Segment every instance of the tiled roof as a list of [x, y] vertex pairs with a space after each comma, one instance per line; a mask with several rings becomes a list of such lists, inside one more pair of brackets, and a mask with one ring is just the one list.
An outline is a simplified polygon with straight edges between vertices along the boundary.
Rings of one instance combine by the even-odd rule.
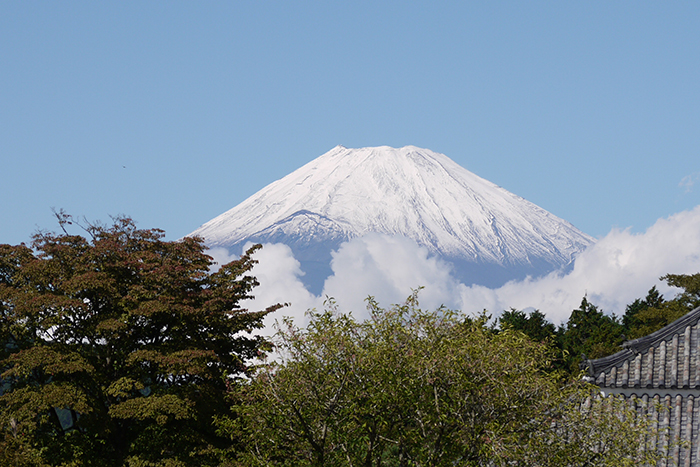
[[653, 333], [641, 338], [625, 342], [621, 351], [610, 356], [585, 362], [588, 372], [588, 380], [598, 385], [604, 394], [623, 394], [637, 410], [639, 416], [652, 420], [655, 429], [666, 430], [668, 437], [654, 442], [658, 450], [669, 458], [662, 460], [661, 465], [675, 465], [687, 467], [700, 466], [700, 306], [676, 321]]
[[669, 389], [673, 388], [700, 389], [700, 328], [697, 324], [700, 320], [700, 306], [684, 316], [663, 328], [645, 337], [625, 342], [622, 351], [607, 357], [586, 361], [589, 378], [602, 388], [633, 388], [648, 389], [652, 388]]

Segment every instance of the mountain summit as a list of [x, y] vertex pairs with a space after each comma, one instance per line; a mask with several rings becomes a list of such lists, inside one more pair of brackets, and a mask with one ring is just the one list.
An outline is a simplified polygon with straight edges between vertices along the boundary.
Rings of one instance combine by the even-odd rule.
[[576, 255], [594, 242], [593, 238], [543, 209], [468, 171], [444, 155], [412, 146], [397, 149], [385, 146], [354, 149], [338, 146], [281, 179], [269, 185], [240, 204], [203, 225], [190, 235], [202, 236], [209, 247], [224, 247], [234, 254], [240, 254], [243, 244], [248, 241], [264, 243], [283, 243], [289, 245], [305, 271], [304, 282], [315, 294], [320, 292], [325, 278], [330, 274], [331, 252], [347, 241], [371, 233], [403, 236], [416, 242], [452, 265], [455, 276], [467, 285], [475, 283], [492, 287], [499, 286], [509, 280], [541, 275], [570, 265]]

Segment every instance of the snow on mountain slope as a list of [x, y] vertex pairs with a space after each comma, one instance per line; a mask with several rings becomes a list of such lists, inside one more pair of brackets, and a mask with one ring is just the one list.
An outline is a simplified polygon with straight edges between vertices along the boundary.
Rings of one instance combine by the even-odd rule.
[[329, 272], [330, 252], [348, 240], [372, 232], [406, 237], [454, 264], [457, 271], [464, 270], [464, 283], [479, 283], [492, 286], [526, 275], [540, 275], [571, 263], [575, 255], [594, 242], [593, 238], [581, 232], [567, 222], [463, 168], [444, 155], [412, 146], [397, 149], [388, 147], [352, 149], [338, 146], [283, 178], [269, 185], [237, 206], [203, 225], [191, 234], [202, 236], [210, 247], [223, 247], [236, 254], [245, 241], [285, 243], [290, 246], [306, 271], [315, 270], [321, 275]]

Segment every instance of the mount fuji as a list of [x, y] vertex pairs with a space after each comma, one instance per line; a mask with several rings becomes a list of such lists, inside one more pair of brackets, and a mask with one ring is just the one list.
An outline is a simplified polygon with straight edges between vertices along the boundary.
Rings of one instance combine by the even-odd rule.
[[332, 273], [333, 254], [344, 242], [372, 233], [409, 238], [451, 266], [454, 277], [466, 285], [477, 284], [495, 288], [510, 280], [542, 275], [571, 265], [576, 255], [593, 243], [594, 239], [563, 220], [528, 201], [468, 171], [443, 154], [411, 146], [396, 149], [384, 146], [353, 149], [337, 146], [328, 152], [261, 190], [237, 206], [206, 223], [191, 234], [203, 237], [209, 248], [225, 248], [232, 254], [240, 254], [245, 243], [283, 243], [290, 247], [305, 274], [301, 279], [311, 292], [319, 294], [327, 277]]

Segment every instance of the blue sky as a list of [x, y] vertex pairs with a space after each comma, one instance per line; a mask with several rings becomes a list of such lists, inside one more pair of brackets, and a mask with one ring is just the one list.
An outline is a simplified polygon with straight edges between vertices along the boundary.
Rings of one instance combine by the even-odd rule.
[[129, 214], [144, 228], [159, 227], [175, 240], [336, 145], [351, 147], [416, 145], [444, 153], [469, 170], [537, 204], [598, 238], [607, 235], [613, 227], [642, 232], [661, 218], [700, 206], [700, 2], [396, 2], [0, 2], [0, 243], [25, 243], [38, 228], [56, 229], [51, 207], [94, 220], [108, 221], [110, 215]]

